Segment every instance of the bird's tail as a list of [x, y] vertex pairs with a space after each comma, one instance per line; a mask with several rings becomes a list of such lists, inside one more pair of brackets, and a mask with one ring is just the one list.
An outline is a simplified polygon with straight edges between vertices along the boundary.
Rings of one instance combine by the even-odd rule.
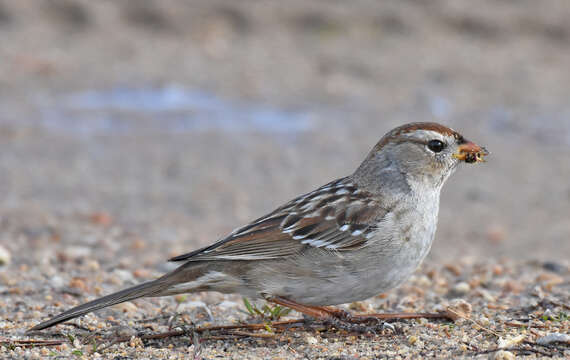
[[161, 278], [156, 280], [144, 283], [122, 290], [75, 307], [56, 316], [31, 328], [27, 331], [41, 330], [97, 310], [110, 306], [143, 297], [156, 296], [160, 296], [163, 291], [168, 285]]

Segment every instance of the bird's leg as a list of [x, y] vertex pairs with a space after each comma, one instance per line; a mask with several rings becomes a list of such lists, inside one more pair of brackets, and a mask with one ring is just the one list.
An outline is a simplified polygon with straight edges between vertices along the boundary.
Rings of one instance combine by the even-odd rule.
[[[291, 300], [281, 297], [269, 297], [267, 300], [279, 305], [288, 307], [303, 314], [321, 321], [326, 325], [335, 327], [336, 328], [353, 332], [368, 333], [370, 332], [375, 333], [378, 328], [383, 330], [387, 329], [395, 331], [395, 327], [393, 325], [386, 323], [375, 317], [355, 316], [349, 312], [338, 308], [327, 306], [313, 306], [301, 304]], [[373, 326], [367, 326], [362, 324], [374, 322]]]
[[269, 297], [268, 296], [267, 300], [276, 304], [290, 308], [310, 317], [323, 320], [328, 319], [335, 316], [329, 311], [328, 307], [311, 306], [302, 304], [296, 302], [279, 296]]
[[[389, 329], [395, 332], [395, 326], [383, 321], [387, 320], [417, 319], [420, 318], [449, 318], [448, 314], [444, 312], [440, 313], [392, 313], [362, 314], [354, 314], [342, 309], [330, 306], [313, 306], [301, 304], [283, 297], [269, 297], [267, 300], [276, 304], [288, 307], [310, 317], [320, 320], [327, 324], [346, 330], [362, 332], [372, 332], [379, 327], [382, 329]], [[374, 326], [363, 326], [363, 324], [374, 324]]]

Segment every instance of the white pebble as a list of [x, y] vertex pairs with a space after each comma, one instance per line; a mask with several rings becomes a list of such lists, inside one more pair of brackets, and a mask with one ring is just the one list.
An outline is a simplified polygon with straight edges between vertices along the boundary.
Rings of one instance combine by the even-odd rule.
[[561, 343], [570, 344], [570, 336], [569, 334], [557, 333], [551, 333], [538, 339], [536, 340], [537, 344], [542, 345], [549, 345], [553, 343], [559, 342]]
[[2, 246], [0, 246], [0, 266], [7, 265], [11, 262], [11, 255], [9, 251], [5, 248]]
[[305, 339], [308, 344], [313, 345], [317, 344], [318, 342], [318, 341], [315, 337], [308, 335]]
[[492, 358], [496, 360], [513, 360], [516, 358], [514, 354], [508, 351], [501, 350], [501, 351], [496, 352]]
[[64, 285], [64, 281], [62, 277], [57, 275], [56, 275], [52, 277], [51, 277], [49, 281], [50, 284], [54, 289], [58, 289], [63, 287]]
[[463, 294], [467, 294], [471, 289], [469, 284], [465, 282], [459, 282], [453, 287], [453, 291], [458, 294], [463, 295]]

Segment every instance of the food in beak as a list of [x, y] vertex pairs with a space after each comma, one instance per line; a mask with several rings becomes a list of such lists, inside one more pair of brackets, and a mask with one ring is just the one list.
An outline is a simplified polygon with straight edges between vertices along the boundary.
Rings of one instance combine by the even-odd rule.
[[488, 155], [489, 153], [485, 148], [478, 145], [472, 142], [468, 141], [459, 146], [457, 153], [454, 153], [453, 156], [458, 159], [467, 163], [485, 162], [484, 156]]

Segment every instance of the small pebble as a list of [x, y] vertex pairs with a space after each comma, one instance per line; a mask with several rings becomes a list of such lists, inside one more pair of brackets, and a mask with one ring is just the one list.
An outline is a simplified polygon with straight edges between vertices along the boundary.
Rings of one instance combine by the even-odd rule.
[[125, 283], [126, 282], [134, 282], [134, 278], [133, 274], [129, 271], [121, 269], [116, 269], [112, 272], [112, 276], [111, 279], [115, 279], [118, 281], [114, 281], [115, 283], [120, 284], [121, 282]]
[[487, 326], [490, 324], [490, 320], [486, 317], [485, 316], [481, 316], [478, 321], [481, 325], [486, 327]]
[[87, 258], [91, 256], [92, 254], [91, 248], [83, 246], [68, 246], [70, 247], [65, 248], [63, 253], [65, 257], [65, 258], [72, 259]]
[[93, 271], [97, 271], [100, 269], [100, 265], [98, 261], [94, 260], [89, 260], [86, 265], [88, 270]]
[[313, 345], [317, 344], [318, 342], [318, 341], [315, 337], [308, 335], [305, 338], [305, 340], [308, 344]]
[[457, 320], [461, 318], [470, 318], [472, 310], [472, 305], [462, 299], [456, 299], [448, 306], [447, 306], [446, 310], [450, 318]]
[[542, 274], [537, 277], [537, 281], [538, 281], [542, 282], [544, 286], [543, 286], [546, 291], [552, 291], [553, 287], [561, 284], [565, 282], [563, 277], [553, 273], [545, 273], [543, 274]]
[[82, 291], [87, 291], [87, 286], [85, 282], [82, 278], [72, 278], [68, 286], [72, 288], [74, 288], [78, 289]]
[[137, 278], [150, 278], [150, 271], [146, 269], [142, 268], [138, 268], [140, 269], [136, 269], [133, 273], [133, 276]]
[[471, 287], [468, 283], [464, 282], [459, 282], [452, 288], [452, 292], [455, 294], [460, 295], [464, 295], [468, 293], [471, 289]]
[[9, 251], [7, 249], [0, 245], [0, 266], [8, 265], [11, 261], [11, 255]]
[[55, 289], [58, 289], [63, 287], [64, 285], [64, 280], [61, 276], [57, 275], [50, 277], [49, 280], [50, 285]]
[[107, 226], [111, 225], [113, 221], [112, 217], [107, 213], [102, 212], [98, 212], [90, 215], [89, 219], [92, 223], [96, 225]]
[[553, 318], [553, 314], [551, 310], [550, 309], [546, 309], [543, 314], [543, 317], [545, 317], [549, 319]]
[[504, 271], [504, 268], [500, 265], [494, 265], [492, 269], [493, 275], [498, 276], [502, 275]]
[[514, 354], [511, 352], [503, 350], [496, 352], [490, 356], [490, 359], [499, 360], [513, 360], [516, 358]]
[[423, 275], [419, 277], [418, 276], [417, 283], [419, 286], [428, 287], [432, 285], [432, 282], [428, 276], [424, 275]]
[[565, 266], [561, 264], [555, 262], [547, 261], [548, 262], [544, 262], [542, 266], [545, 270], [560, 274], [568, 272], [568, 268]]
[[556, 333], [551, 333], [549, 334], [538, 339], [537, 339], [536, 343], [540, 345], [549, 345], [553, 343], [557, 343], [570, 344], [570, 334]]
[[461, 273], [461, 268], [456, 264], [447, 264], [443, 267], [447, 270], [456, 276], [460, 276], [462, 272]]
[[523, 341], [526, 337], [526, 335], [524, 334], [520, 334], [520, 335], [512, 337], [500, 338], [498, 340], [498, 347], [501, 348], [508, 348], [518, 344]]

